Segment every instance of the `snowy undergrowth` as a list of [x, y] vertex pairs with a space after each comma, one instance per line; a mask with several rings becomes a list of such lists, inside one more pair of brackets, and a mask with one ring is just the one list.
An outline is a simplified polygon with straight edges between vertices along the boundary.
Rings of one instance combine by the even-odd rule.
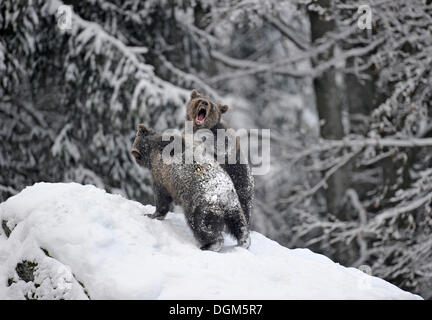
[[226, 238], [224, 249], [220, 253], [200, 251], [181, 214], [170, 213], [164, 221], [152, 220], [142, 215], [153, 213], [154, 207], [125, 199], [121, 196], [109, 194], [93, 186], [73, 183], [38, 183], [0, 204], [0, 299], [215, 299], [410, 299], [419, 297], [404, 291], [379, 278], [370, 276], [356, 269], [343, 267], [322, 255], [316, 254], [306, 249], [288, 249], [256, 232], [252, 232], [252, 243], [249, 250], [235, 247], [233, 239]]

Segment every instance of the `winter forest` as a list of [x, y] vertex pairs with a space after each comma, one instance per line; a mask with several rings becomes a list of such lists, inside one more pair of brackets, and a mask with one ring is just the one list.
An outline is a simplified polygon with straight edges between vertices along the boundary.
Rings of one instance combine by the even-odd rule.
[[[146, 204], [153, 204], [150, 173], [135, 164], [129, 151], [139, 122], [156, 129], [183, 128], [186, 103], [193, 88], [231, 108], [223, 116], [232, 128], [271, 129], [271, 166], [269, 174], [255, 176], [255, 197], [252, 221], [253, 229], [290, 248], [310, 248], [345, 266], [357, 267], [427, 299], [432, 299], [432, 84], [432, 0], [367, 0], [360, 2], [353, 0], [87, 0], [0, 0], [0, 203], [38, 181], [90, 184]], [[72, 7], [70, 25], [64, 28], [65, 17], [57, 9], [63, 5]]]

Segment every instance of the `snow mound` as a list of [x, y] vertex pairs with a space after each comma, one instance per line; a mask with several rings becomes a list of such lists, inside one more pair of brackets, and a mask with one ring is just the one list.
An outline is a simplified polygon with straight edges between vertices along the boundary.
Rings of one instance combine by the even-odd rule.
[[370, 276], [356, 269], [343, 267], [322, 255], [316, 254], [306, 249], [288, 249], [256, 232], [251, 233], [252, 243], [249, 250], [233, 246], [236, 242], [227, 236], [224, 249], [219, 253], [200, 250], [184, 220], [183, 215], [170, 213], [164, 221], [152, 220], [142, 215], [153, 213], [154, 207], [125, 199], [121, 196], [110, 194], [93, 186], [73, 183], [38, 183], [0, 204], [0, 299], [218, 299], [415, 299], [420, 297], [404, 291], [379, 278]]

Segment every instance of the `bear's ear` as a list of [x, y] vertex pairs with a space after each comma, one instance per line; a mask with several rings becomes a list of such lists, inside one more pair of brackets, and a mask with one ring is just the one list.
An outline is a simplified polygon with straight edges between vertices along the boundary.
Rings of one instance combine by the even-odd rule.
[[143, 124], [138, 124], [137, 129], [138, 135], [146, 135], [150, 132], [149, 131], [145, 125]]
[[229, 106], [225, 104], [219, 104], [219, 106], [218, 106], [221, 113], [225, 113], [227, 110], [228, 112]]
[[194, 99], [200, 96], [200, 94], [197, 90], [193, 89], [190, 95], [190, 98], [193, 99]]

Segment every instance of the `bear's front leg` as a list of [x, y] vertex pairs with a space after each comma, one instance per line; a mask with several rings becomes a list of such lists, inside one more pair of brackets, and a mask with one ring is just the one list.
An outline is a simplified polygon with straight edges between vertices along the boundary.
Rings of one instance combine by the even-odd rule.
[[147, 215], [146, 216], [153, 219], [163, 220], [166, 216], [169, 210], [171, 204], [173, 200], [169, 193], [167, 191], [163, 186], [154, 184], [153, 187], [154, 194], [156, 206], [156, 210], [155, 213]]

